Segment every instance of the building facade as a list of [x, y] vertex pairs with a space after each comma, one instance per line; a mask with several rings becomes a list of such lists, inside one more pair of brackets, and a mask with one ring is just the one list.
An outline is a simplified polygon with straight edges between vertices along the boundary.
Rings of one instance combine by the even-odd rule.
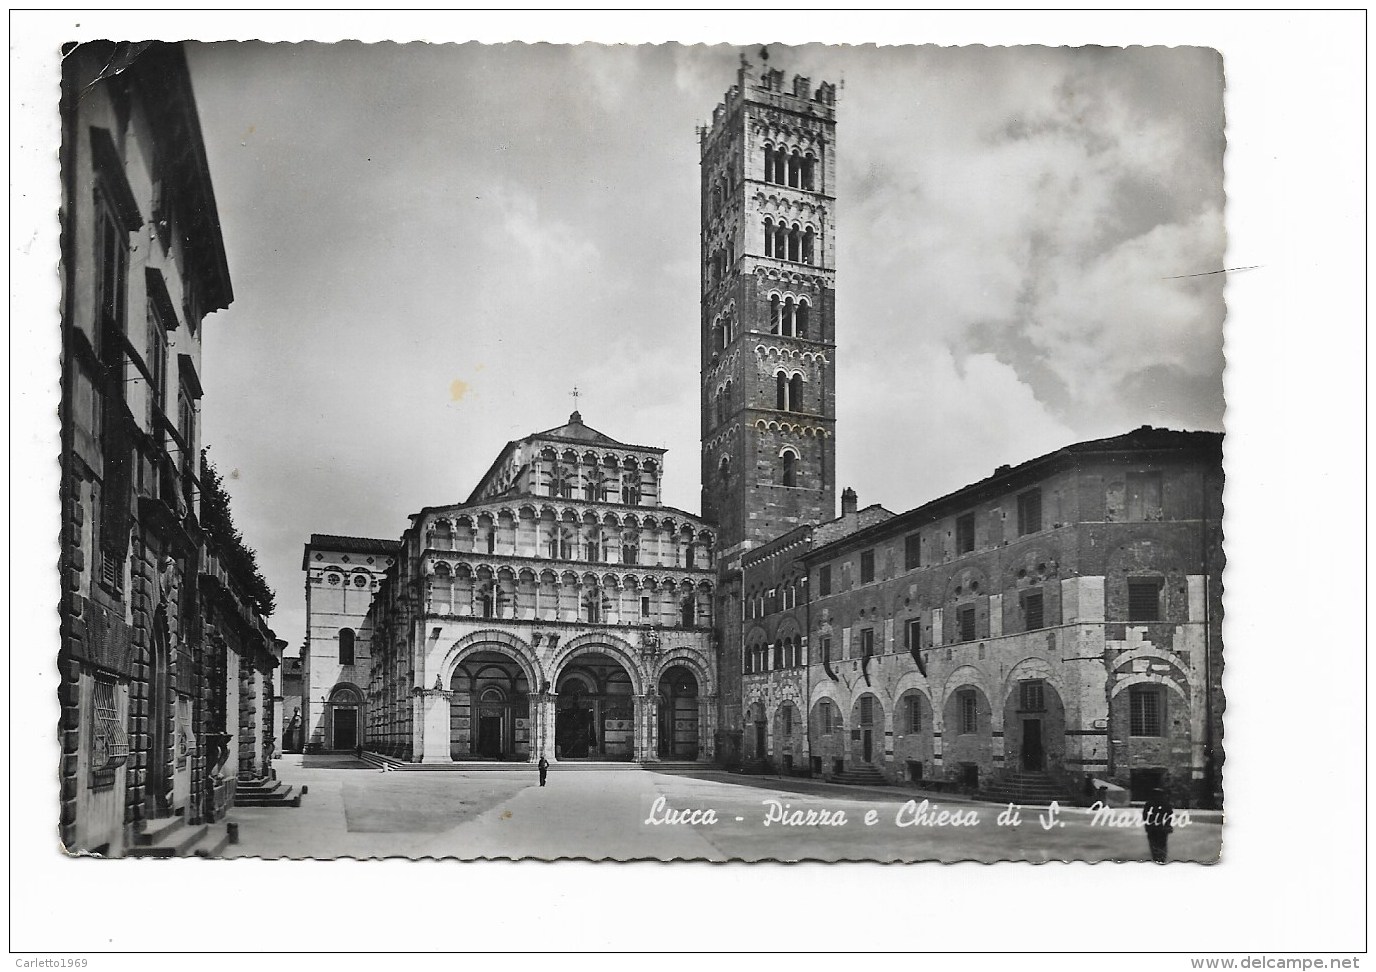
[[702, 519], [661, 504], [664, 449], [621, 443], [585, 425], [576, 411], [565, 425], [508, 443], [465, 503], [425, 508], [413, 516], [358, 633], [371, 647], [366, 713], [367, 747], [387, 755], [425, 764], [470, 759], [534, 761], [539, 759], [710, 760], [714, 757], [716, 671], [711, 632], [715, 536]]
[[313, 534], [303, 553], [302, 569], [306, 574], [307, 639], [301, 653], [301, 729], [304, 752], [353, 751], [364, 741], [365, 701], [372, 668], [372, 636], [366, 617], [387, 570], [396, 562], [400, 545], [393, 540]]
[[270, 773], [271, 675], [279, 651], [250, 578], [206, 530], [200, 432], [202, 337], [206, 315], [227, 307], [233, 298], [216, 205], [185, 57], [179, 45], [89, 43], [65, 53], [62, 66], [62, 428], [61, 619], [61, 839], [67, 850], [119, 855], [146, 843], [152, 829], [219, 819], [232, 799], [236, 778]]
[[811, 770], [824, 776], [872, 766], [893, 782], [937, 780], [996, 795], [1019, 784], [1050, 783], [1068, 797], [1083, 795], [1086, 777], [1122, 786], [1138, 799], [1162, 785], [1180, 802], [1217, 803], [1221, 747], [1222, 489], [1221, 434], [1143, 428], [1126, 435], [1067, 446], [917, 508], [813, 548], [802, 557], [809, 577]]
[[[701, 460], [703, 517], [717, 527], [720, 547], [717, 614], [724, 655], [738, 656], [741, 606], [740, 555], [801, 525], [831, 520], [835, 512], [835, 217], [837, 176], [835, 86], [768, 67], [767, 59], [759, 70], [743, 59], [735, 83], [699, 134], [701, 157]], [[718, 746], [728, 764], [741, 756], [743, 723], [738, 690], [724, 696]]]

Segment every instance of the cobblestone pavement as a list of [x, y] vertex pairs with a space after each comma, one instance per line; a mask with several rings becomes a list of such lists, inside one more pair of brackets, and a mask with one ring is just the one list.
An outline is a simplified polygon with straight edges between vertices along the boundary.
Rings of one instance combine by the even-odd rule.
[[[225, 856], [279, 858], [384, 857], [592, 859], [980, 861], [1149, 861], [1145, 837], [1136, 811], [1127, 811], [1121, 826], [1068, 807], [1051, 820], [1042, 808], [1023, 808], [1019, 825], [998, 822], [1002, 806], [915, 794], [911, 791], [850, 788], [798, 780], [736, 779], [717, 771], [666, 774], [639, 770], [551, 769], [548, 787], [539, 788], [533, 767], [473, 772], [386, 772], [348, 757], [324, 759], [286, 757], [277, 761], [278, 776], [287, 784], [310, 787], [299, 808], [237, 808], [229, 817], [240, 824], [241, 840]], [[1222, 830], [1216, 813], [1177, 827], [1170, 841], [1170, 860], [1214, 862], [1221, 853]], [[679, 823], [674, 811], [699, 811]], [[941, 822], [939, 812], [959, 815]]]

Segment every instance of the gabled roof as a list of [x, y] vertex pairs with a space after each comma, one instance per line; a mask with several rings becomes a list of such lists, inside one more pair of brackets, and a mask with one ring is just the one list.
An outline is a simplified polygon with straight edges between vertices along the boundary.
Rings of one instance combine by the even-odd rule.
[[550, 439], [607, 446], [618, 448], [662, 453], [667, 450], [661, 448], [637, 445], [626, 443], [613, 439], [605, 434], [584, 424], [580, 412], [575, 410], [571, 414], [568, 422], [561, 426], [528, 436], [525, 440]]

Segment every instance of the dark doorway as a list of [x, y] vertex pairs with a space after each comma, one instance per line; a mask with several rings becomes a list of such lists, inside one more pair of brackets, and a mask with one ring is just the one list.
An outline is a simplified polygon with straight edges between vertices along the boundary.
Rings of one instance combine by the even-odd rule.
[[1165, 773], [1163, 769], [1157, 768], [1135, 769], [1130, 771], [1129, 783], [1131, 801], [1144, 801], [1150, 798], [1155, 790], [1163, 787], [1165, 782]]
[[1023, 771], [1038, 772], [1045, 768], [1045, 753], [1042, 735], [1042, 719], [1024, 719], [1022, 725], [1021, 762]]
[[358, 744], [357, 731], [357, 709], [351, 708], [335, 708], [333, 714], [334, 736], [334, 743], [333, 748], [337, 750], [354, 750]]
[[501, 727], [501, 717], [497, 715], [483, 715], [479, 717], [478, 736], [478, 754], [492, 758], [500, 758], [502, 754]]
[[755, 721], [755, 728], [756, 750], [756, 759], [765, 759], [767, 752], [766, 722], [762, 721]]
[[873, 750], [873, 731], [867, 728], [862, 731], [862, 737], [863, 759], [866, 763], [872, 762]]
[[167, 626], [164, 606], [159, 605], [155, 613], [153, 628], [152, 671], [150, 675], [150, 748], [148, 758], [148, 791], [153, 798], [153, 816], [161, 816], [171, 812], [170, 798], [171, 782], [168, 772], [168, 728], [170, 697]]

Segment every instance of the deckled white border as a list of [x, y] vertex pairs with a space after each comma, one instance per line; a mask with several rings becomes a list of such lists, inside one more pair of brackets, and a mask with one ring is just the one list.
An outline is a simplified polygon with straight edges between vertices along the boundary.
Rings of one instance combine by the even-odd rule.
[[[313, 12], [289, 14], [11, 13], [11, 264], [14, 299], [11, 321], [11, 727], [11, 945], [61, 956], [82, 949], [416, 949], [425, 948], [1037, 949], [1352, 950], [1362, 947], [1364, 795], [1364, 245], [1363, 16], [1359, 13], [937, 13], [427, 14]], [[79, 866], [55, 859], [54, 702], [57, 352], [57, 46], [63, 40], [101, 36], [224, 39], [446, 39], [579, 41], [1198, 44], [1222, 50], [1227, 74], [1229, 266], [1262, 266], [1229, 279], [1227, 337], [1227, 824], [1223, 865], [1213, 868], [1128, 866], [722, 866], [139, 862]], [[1112, 958], [1113, 969], [1188, 967], [1187, 959]], [[1056, 967], [1103, 966], [1103, 960], [1056, 960]], [[93, 960], [92, 969], [135, 964], [110, 957]], [[393, 900], [374, 904], [366, 896], [384, 887]], [[1012, 955], [984, 965], [1027, 963]]]

